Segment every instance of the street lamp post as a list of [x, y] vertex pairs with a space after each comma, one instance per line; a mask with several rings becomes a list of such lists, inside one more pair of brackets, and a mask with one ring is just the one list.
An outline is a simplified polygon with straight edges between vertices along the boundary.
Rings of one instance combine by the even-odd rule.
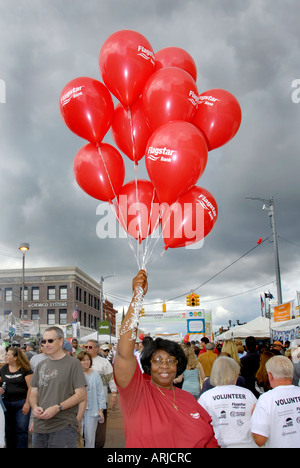
[[104, 300], [103, 291], [103, 286], [104, 280], [108, 278], [113, 277], [115, 276], [115, 272], [113, 275], [109, 275], [104, 277], [102, 276], [101, 275], [100, 286], [100, 321], [103, 321], [103, 304]]
[[24, 317], [24, 298], [25, 280], [25, 254], [29, 249], [29, 244], [27, 243], [21, 243], [19, 247], [19, 249], [22, 253], [23, 258], [22, 261], [22, 306], [21, 319], [25, 318]]
[[275, 271], [276, 275], [277, 297], [278, 305], [282, 303], [282, 295], [281, 280], [279, 260], [278, 245], [278, 238], [276, 228], [275, 218], [274, 211], [274, 201], [273, 196], [269, 199], [246, 197], [247, 199], [256, 200], [260, 201], [264, 203], [263, 208], [264, 210], [268, 210], [272, 229], [273, 235], [274, 254], [275, 258]]

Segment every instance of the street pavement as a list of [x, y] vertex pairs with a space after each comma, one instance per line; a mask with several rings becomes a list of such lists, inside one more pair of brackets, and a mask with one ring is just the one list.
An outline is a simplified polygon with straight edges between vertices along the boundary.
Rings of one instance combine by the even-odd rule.
[[104, 448], [124, 448], [125, 446], [124, 424], [123, 417], [119, 401], [119, 397], [117, 397], [117, 404], [116, 408], [111, 408], [109, 403], [110, 399], [109, 397], [108, 408], [107, 427], [106, 436], [106, 440]]

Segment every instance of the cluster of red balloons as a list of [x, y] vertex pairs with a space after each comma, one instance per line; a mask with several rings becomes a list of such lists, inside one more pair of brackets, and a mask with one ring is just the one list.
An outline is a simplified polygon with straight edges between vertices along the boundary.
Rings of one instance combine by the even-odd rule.
[[[211, 231], [217, 219], [218, 209], [214, 197], [206, 190], [195, 185], [206, 168], [208, 152], [223, 145], [232, 139], [238, 130], [241, 122], [241, 111], [239, 103], [231, 93], [222, 89], [211, 89], [199, 95], [196, 83], [197, 69], [193, 58], [183, 49], [176, 47], [167, 47], [155, 53], [149, 41], [140, 33], [130, 30], [121, 30], [109, 36], [101, 48], [99, 56], [99, 68], [104, 83], [89, 77], [79, 77], [69, 82], [62, 90], [59, 102], [61, 116], [71, 131], [89, 142], [76, 153], [73, 168], [77, 183], [90, 196], [103, 201], [115, 202], [117, 218], [126, 231], [141, 243], [160, 223], [166, 247], [182, 247], [199, 241]], [[125, 169], [123, 158], [119, 150], [136, 164], [145, 156], [146, 167], [150, 180], [136, 180], [124, 185]], [[109, 129], [118, 149], [102, 141]], [[114, 107], [112, 95], [120, 102]]]

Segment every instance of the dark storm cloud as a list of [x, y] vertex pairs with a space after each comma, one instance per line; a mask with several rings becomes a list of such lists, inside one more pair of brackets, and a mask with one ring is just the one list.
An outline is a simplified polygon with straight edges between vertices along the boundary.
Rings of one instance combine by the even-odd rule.
[[[126, 239], [99, 239], [96, 234], [98, 201], [83, 193], [74, 180], [72, 167], [75, 154], [86, 142], [70, 132], [63, 123], [58, 110], [58, 98], [65, 84], [77, 76], [91, 76], [99, 80], [98, 55], [102, 44], [109, 35], [120, 29], [133, 29], [145, 35], [155, 50], [174, 45], [186, 49], [197, 63], [199, 93], [218, 86], [234, 93], [241, 105], [243, 114], [242, 124], [236, 137], [225, 146], [211, 152], [205, 172], [197, 184], [211, 191], [218, 203], [219, 215], [216, 226], [206, 239], [201, 250], [171, 249], [164, 253], [163, 242], [159, 241], [148, 264], [150, 287], [147, 302], [157, 302], [183, 295], [167, 307], [184, 307], [184, 296], [189, 290], [205, 283], [198, 291], [205, 307], [213, 309], [217, 325], [229, 319], [247, 320], [260, 314], [259, 287], [265, 284], [276, 294], [273, 245], [270, 239], [239, 260], [235, 261], [255, 246], [259, 237], [266, 238], [271, 234], [268, 212], [262, 210], [262, 203], [245, 199], [247, 197], [274, 198], [279, 244], [284, 300], [294, 298], [298, 283], [299, 259], [299, 174], [298, 135], [300, 106], [291, 101], [291, 82], [299, 76], [299, 36], [297, 20], [300, 8], [297, 2], [263, 1], [126, 1], [64, 1], [2, 0], [0, 4], [0, 78], [6, 82], [6, 104], [0, 104], [0, 199], [1, 203], [0, 252], [15, 257], [19, 241], [30, 241], [29, 266], [59, 266], [75, 264], [97, 279], [102, 275], [117, 274], [116, 278], [108, 279], [105, 286], [109, 293], [128, 298], [131, 279], [137, 268], [137, 264]], [[17, 267], [18, 260], [1, 255], [2, 267]], [[126, 163], [126, 181], [134, 179], [134, 170], [128, 159]], [[144, 163], [140, 162], [139, 177], [146, 177]], [[114, 144], [108, 132], [105, 141]], [[115, 304], [122, 307], [124, 303], [115, 299]], [[217, 299], [240, 294], [232, 299]]]

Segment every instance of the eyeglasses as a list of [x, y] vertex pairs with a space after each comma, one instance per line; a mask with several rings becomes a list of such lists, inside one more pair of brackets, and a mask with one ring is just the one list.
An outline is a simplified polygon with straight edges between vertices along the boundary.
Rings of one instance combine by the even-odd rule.
[[173, 366], [177, 365], [178, 361], [178, 360], [172, 357], [166, 358], [168, 359], [163, 359], [160, 357], [155, 357], [150, 360], [151, 363], [158, 366], [164, 364], [162, 363], [166, 363], [169, 366]]
[[44, 339], [42, 340], [41, 341], [42, 346], [43, 345], [47, 343], [47, 341], [50, 345], [51, 344], [56, 340], [58, 339], [47, 339], [49, 340]]
[[86, 344], [85, 348], [88, 349], [93, 349], [93, 346], [87, 346]]

